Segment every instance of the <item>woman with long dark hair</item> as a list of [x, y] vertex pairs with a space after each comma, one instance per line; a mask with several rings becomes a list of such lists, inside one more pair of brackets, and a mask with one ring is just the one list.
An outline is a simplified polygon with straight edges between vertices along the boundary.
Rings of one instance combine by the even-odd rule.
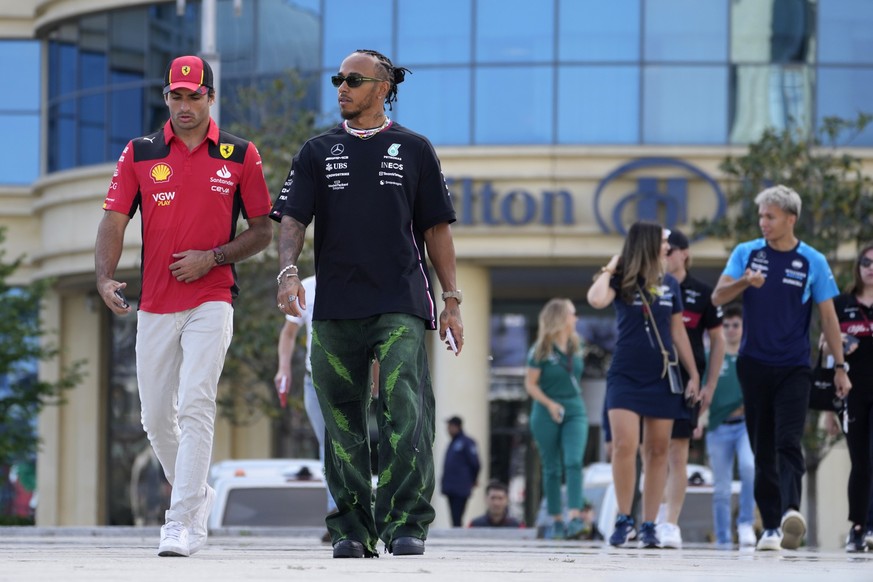
[[[625, 240], [621, 255], [614, 256], [596, 276], [586, 298], [593, 308], [602, 309], [613, 304], [617, 317], [618, 337], [607, 377], [606, 407], [612, 434], [612, 470], [619, 512], [609, 544], [622, 547], [635, 530], [635, 519], [630, 515], [636, 479], [636, 457], [640, 444], [640, 432], [642, 428], [642, 454], [644, 470], [642, 522], [639, 533], [639, 545], [646, 548], [660, 547], [654, 524], [665, 487], [667, 474], [667, 453], [674, 419], [687, 417], [685, 398], [696, 402], [699, 398], [699, 377], [682, 317], [683, 308], [679, 283], [665, 271], [669, 231], [654, 223], [638, 222], [633, 224]], [[677, 350], [679, 359], [691, 376], [683, 394], [674, 394], [670, 389], [668, 361], [675, 361]]]
[[873, 435], [873, 242], [863, 247], [858, 255], [853, 268], [853, 282], [849, 291], [834, 298], [834, 305], [843, 335], [846, 362], [849, 366], [848, 374], [853, 387], [847, 398], [847, 411], [848, 421], [844, 426], [851, 462], [851, 470], [848, 483], [849, 519], [852, 524], [845, 549], [849, 552], [864, 552], [866, 547], [873, 548], [873, 523], [866, 523], [871, 491], [871, 439]]

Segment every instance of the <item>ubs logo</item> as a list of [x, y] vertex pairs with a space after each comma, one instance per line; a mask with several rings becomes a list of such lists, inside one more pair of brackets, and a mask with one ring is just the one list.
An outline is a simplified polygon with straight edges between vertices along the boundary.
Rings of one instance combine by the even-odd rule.
[[[694, 196], [695, 205], [700, 202], [702, 197], [709, 197], [715, 201], [715, 211], [709, 218], [715, 220], [726, 213], [726, 199], [717, 182], [701, 170], [685, 161], [673, 158], [641, 158], [624, 164], [610, 173], [599, 183], [594, 196], [594, 213], [601, 232], [625, 235], [630, 225], [639, 220], [647, 220], [657, 222], [669, 229], [689, 222], [689, 184], [695, 185]], [[635, 189], [621, 192], [622, 184], [635, 179]], [[649, 175], [642, 175], [640, 171], [658, 168]], [[671, 170], [672, 175], [665, 175], [664, 169]], [[698, 214], [691, 218], [704, 218]]]

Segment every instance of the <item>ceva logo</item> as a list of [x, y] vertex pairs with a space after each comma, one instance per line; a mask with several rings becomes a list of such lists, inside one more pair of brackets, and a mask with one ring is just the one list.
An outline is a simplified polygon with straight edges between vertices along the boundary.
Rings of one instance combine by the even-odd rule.
[[[689, 184], [694, 186], [694, 208], [711, 201], [715, 211], [708, 217], [713, 220], [723, 216], [726, 211], [726, 198], [717, 182], [700, 169], [685, 161], [673, 158], [639, 158], [622, 165], [610, 173], [599, 183], [593, 199], [595, 217], [602, 232], [607, 234], [614, 233], [625, 235], [630, 225], [639, 220], [647, 220], [657, 222], [669, 229], [689, 222]], [[629, 192], [621, 188], [630, 180], [635, 180], [635, 188]], [[700, 197], [711, 197], [708, 201]], [[690, 218], [704, 218], [699, 215]], [[671, 171], [667, 175], [665, 169]]]

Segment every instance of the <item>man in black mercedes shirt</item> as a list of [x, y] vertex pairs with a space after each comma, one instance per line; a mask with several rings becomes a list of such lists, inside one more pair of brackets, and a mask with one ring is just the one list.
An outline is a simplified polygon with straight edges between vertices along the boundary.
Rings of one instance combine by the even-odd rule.
[[[376, 557], [379, 538], [393, 555], [423, 555], [428, 528], [435, 515], [430, 501], [434, 488], [434, 400], [425, 347], [425, 331], [439, 329], [440, 338], [454, 343], [458, 354], [463, 346], [463, 327], [459, 307], [463, 297], [455, 282], [455, 253], [450, 225], [457, 218], [431, 142], [387, 118], [384, 106], [396, 100], [397, 88], [407, 71], [376, 51], [357, 50], [346, 58], [331, 83], [337, 88], [342, 124], [306, 142], [293, 160], [291, 170], [270, 216], [280, 222], [278, 308], [287, 314], [300, 315], [302, 309], [313, 308], [312, 378], [326, 422], [325, 473], [338, 510], [326, 518], [335, 558]], [[379, 403], [378, 484], [373, 505], [367, 423], [369, 398], [368, 372], [372, 358], [380, 362]], [[315, 217], [314, 251], [318, 296], [314, 306], [308, 306], [295, 266], [303, 245], [305, 229]], [[445, 305], [438, 317], [425, 251], [439, 280]]]

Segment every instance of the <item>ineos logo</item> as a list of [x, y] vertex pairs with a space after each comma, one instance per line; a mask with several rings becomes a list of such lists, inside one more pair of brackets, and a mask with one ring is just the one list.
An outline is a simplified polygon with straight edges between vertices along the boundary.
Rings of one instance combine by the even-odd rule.
[[330, 151], [332, 156], [337, 156], [341, 155], [344, 151], [344, 146], [341, 144], [336, 144], [332, 146]]

